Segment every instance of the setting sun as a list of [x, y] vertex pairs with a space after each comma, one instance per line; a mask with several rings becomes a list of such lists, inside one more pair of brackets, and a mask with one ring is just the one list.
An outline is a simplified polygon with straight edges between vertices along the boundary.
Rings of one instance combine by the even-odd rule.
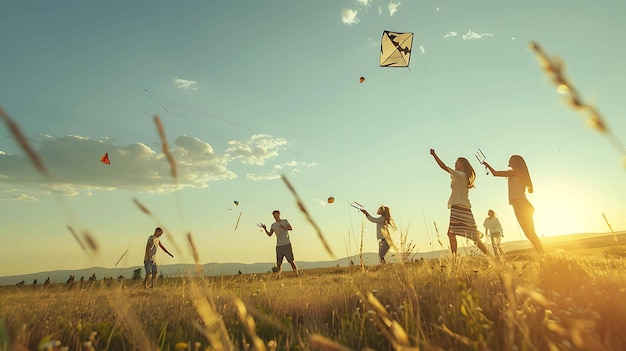
[[580, 233], [595, 233], [609, 231], [602, 216], [603, 207], [614, 204], [603, 204], [604, 198], [602, 194], [591, 193], [581, 184], [571, 180], [562, 179], [548, 181], [543, 181], [541, 185], [542, 190], [528, 196], [535, 208], [535, 225], [538, 236], [553, 236]]

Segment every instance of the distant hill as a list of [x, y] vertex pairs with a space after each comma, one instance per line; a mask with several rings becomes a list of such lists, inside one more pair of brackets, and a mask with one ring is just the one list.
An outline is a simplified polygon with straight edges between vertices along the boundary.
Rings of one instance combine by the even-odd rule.
[[[10, 276], [0, 277], [0, 285], [14, 285], [22, 281], [27, 285], [32, 285], [35, 278], [40, 285], [49, 277], [52, 283], [65, 283], [70, 275], [74, 275], [77, 282], [82, 275], [85, 280], [95, 274], [97, 281], [107, 277], [118, 278], [120, 275], [127, 279], [131, 278], [134, 270], [140, 268], [142, 277], [146, 274], [140, 265], [123, 268], [115, 268], [93, 267], [84, 269], [68, 270], [60, 270]], [[547, 251], [564, 250], [566, 251], [610, 246], [618, 244], [626, 244], [626, 231], [620, 231], [613, 235], [605, 233], [600, 234], [588, 233], [549, 237], [540, 237]], [[201, 266], [203, 275], [214, 276], [244, 274], [263, 273], [270, 272], [275, 263], [271, 262], [262, 262], [253, 264], [235, 263], [209, 263]], [[299, 269], [303, 270], [320, 268], [341, 267], [346, 267], [352, 264], [359, 265], [359, 256], [355, 255], [331, 261], [320, 261], [314, 262], [296, 261]], [[189, 274], [194, 275], [196, 268], [194, 264], [159, 265], [159, 270], [166, 277], [174, 277], [185, 276]], [[532, 246], [528, 240], [504, 242], [502, 245], [505, 252], [512, 253], [532, 251]], [[447, 249], [448, 243], [446, 237], [445, 250], [433, 250], [429, 252], [418, 252], [412, 257], [416, 260], [437, 258], [449, 254]], [[364, 265], [373, 265], [378, 264], [378, 253], [363, 253]], [[460, 247], [459, 254], [463, 255], [474, 249]], [[292, 270], [288, 264], [284, 263], [283, 270], [288, 271]], [[394, 261], [395, 254], [388, 258], [389, 263]]]
[[[140, 268], [142, 277], [146, 276], [142, 265], [123, 268], [110, 268], [96, 267], [74, 270], [59, 270], [11, 276], [0, 277], [0, 285], [15, 285], [23, 280], [25, 285], [31, 285], [36, 278], [39, 285], [49, 277], [52, 283], [65, 283], [70, 275], [74, 275], [77, 282], [82, 275], [86, 280], [95, 273], [97, 281], [107, 277], [118, 278], [120, 275], [127, 279], [131, 278], [134, 270]], [[250, 264], [240, 263], [209, 263], [201, 266], [203, 275], [214, 276], [243, 274], [264, 273], [271, 272], [274, 262], [263, 262]], [[341, 266], [359, 265], [359, 256], [355, 255], [332, 261], [325, 261], [309, 262], [295, 260], [300, 270]], [[166, 277], [177, 277], [191, 275], [195, 275], [196, 268], [195, 264], [174, 264], [172, 265], [159, 265], [159, 273]], [[364, 264], [369, 265], [378, 264], [378, 253], [363, 253]], [[439, 257], [442, 251], [436, 251], [428, 254], [416, 254], [414, 259]], [[285, 262], [283, 266], [283, 271], [290, 271], [291, 267]]]

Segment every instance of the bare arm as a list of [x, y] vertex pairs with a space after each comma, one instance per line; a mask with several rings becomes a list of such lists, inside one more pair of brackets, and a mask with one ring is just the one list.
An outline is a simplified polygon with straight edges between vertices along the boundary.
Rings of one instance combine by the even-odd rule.
[[163, 251], [167, 253], [169, 256], [174, 257], [162, 244], [159, 240], [159, 245]]
[[490, 172], [493, 176], [500, 177], [508, 177], [514, 175], [514, 173], [512, 170], [502, 171], [497, 171], [490, 165], [486, 162], [483, 162], [483, 165], [488, 168]]
[[281, 227], [290, 231], [292, 230], [292, 226], [290, 224], [287, 220], [281, 220], [280, 225]]
[[437, 155], [434, 149], [430, 149], [430, 154], [432, 155], [439, 166], [440, 168], [449, 173], [448, 167], [445, 164]]
[[268, 237], [272, 237], [271, 236], [274, 232], [274, 231], [272, 228], [269, 232], [265, 224], [261, 224], [261, 225], [265, 232], [268, 236]]

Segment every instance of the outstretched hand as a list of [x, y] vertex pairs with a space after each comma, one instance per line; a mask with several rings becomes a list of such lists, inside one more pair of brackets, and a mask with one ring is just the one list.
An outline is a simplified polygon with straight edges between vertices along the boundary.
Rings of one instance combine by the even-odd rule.
[[429, 151], [432, 156], [435, 156], [436, 155], [435, 150], [431, 148]]
[[172, 257], [175, 257], [170, 253], [169, 252], [170, 257], [174, 258]]

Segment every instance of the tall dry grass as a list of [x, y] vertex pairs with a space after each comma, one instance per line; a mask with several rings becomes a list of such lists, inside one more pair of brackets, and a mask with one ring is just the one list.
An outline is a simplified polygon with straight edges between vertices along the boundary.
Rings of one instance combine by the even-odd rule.
[[[626, 326], [626, 277], [623, 273], [626, 247], [622, 245], [608, 249], [574, 254], [530, 255], [503, 263], [483, 257], [458, 257], [369, 267], [364, 266], [310, 271], [297, 278], [277, 279], [269, 274], [214, 278], [191, 276], [160, 280], [157, 290], [146, 290], [133, 282], [108, 281], [73, 289], [57, 284], [34, 288], [25, 285], [2, 287], [0, 291], [0, 350], [168, 350], [181, 349], [210, 350], [468, 350], [626, 350], [626, 338], [622, 332]], [[587, 114], [591, 126], [606, 136], [623, 156], [624, 146], [611, 132], [597, 110], [583, 101], [565, 76], [562, 62], [545, 54], [538, 44], [532, 43], [531, 48], [537, 55], [544, 69], [575, 109]], [[49, 175], [43, 160], [33, 149], [15, 121], [0, 108], [0, 118], [41, 175], [46, 179]], [[155, 122], [171, 171], [173, 182], [178, 183], [176, 163], [169, 150], [164, 127], [156, 116]], [[323, 235], [288, 180], [282, 178], [328, 251], [332, 255]], [[69, 224], [71, 233], [85, 251], [98, 252], [98, 246], [93, 235], [84, 230], [82, 240]], [[188, 232], [187, 239], [197, 266], [199, 262], [192, 234]], [[410, 254], [411, 242], [403, 232], [401, 244]], [[148, 207], [133, 199], [141, 211], [152, 217]]]
[[68, 289], [64, 284], [52, 284], [47, 289], [27, 286], [4, 286], [0, 291], [2, 302], [0, 311], [4, 324], [0, 333], [0, 350], [34, 350], [44, 343], [55, 340], [73, 350], [88, 350], [85, 341], [95, 350], [172, 350], [183, 341], [190, 350], [196, 342], [199, 350], [486, 350], [626, 350], [626, 337], [622, 332], [626, 326], [626, 276], [622, 273], [626, 267], [626, 245], [607, 248], [539, 256], [534, 255], [502, 264], [483, 258], [436, 259], [408, 264], [391, 264], [367, 267], [365, 272], [359, 266], [303, 271], [299, 277], [290, 276], [277, 279], [271, 274], [191, 278], [167, 278], [159, 280], [157, 290], [146, 290], [133, 282], [108, 281], [82, 289]]
[[599, 111], [599, 109], [584, 100], [578, 90], [570, 80], [565, 72], [565, 62], [559, 57], [555, 55], [548, 55], [538, 42], [529, 42], [529, 49], [535, 54], [545, 74], [549, 77], [551, 82], [556, 88], [558, 93], [562, 94], [565, 98], [565, 102], [574, 110], [585, 116], [586, 125], [600, 133], [606, 137], [614, 148], [622, 156], [622, 166], [626, 168], [626, 146], [610, 128], [607, 121]]

